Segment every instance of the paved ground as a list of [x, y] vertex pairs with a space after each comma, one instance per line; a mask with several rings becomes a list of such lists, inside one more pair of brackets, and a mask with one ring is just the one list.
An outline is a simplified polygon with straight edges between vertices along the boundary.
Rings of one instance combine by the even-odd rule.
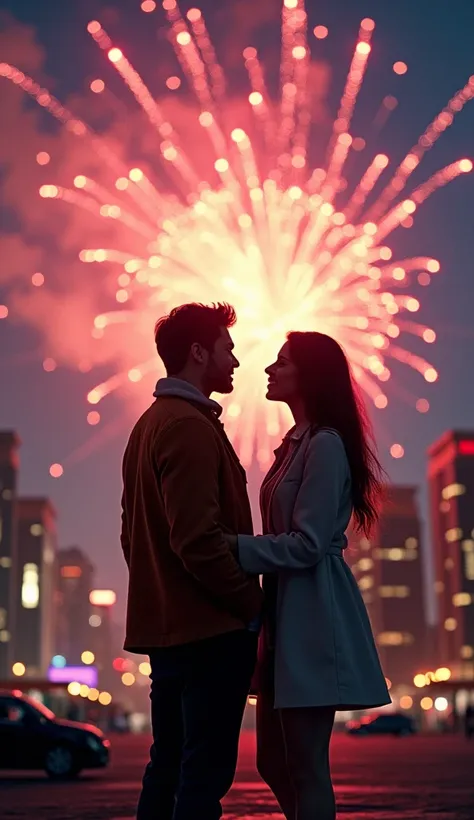
[[[333, 743], [333, 771], [341, 820], [445, 820], [474, 820], [474, 744], [461, 737], [369, 738], [352, 738], [336, 734]], [[0, 777], [0, 817], [4, 820], [117, 820], [132, 820], [142, 772], [147, 757], [148, 739], [143, 737], [121, 737], [112, 740], [112, 765], [106, 772], [92, 773], [73, 783], [52, 784], [40, 774], [27, 775], [3, 773]], [[236, 783], [226, 802], [225, 820], [242, 820], [253, 817], [263, 820], [280, 820], [281, 816], [268, 790], [260, 780], [254, 769], [254, 734], [249, 731], [243, 734], [239, 767]]]

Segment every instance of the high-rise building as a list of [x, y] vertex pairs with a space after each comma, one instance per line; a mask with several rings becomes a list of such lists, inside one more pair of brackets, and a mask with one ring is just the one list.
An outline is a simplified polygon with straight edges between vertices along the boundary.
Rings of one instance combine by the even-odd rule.
[[102, 687], [110, 689], [116, 680], [116, 675], [113, 668], [113, 662], [117, 649], [114, 645], [114, 632], [112, 618], [113, 607], [116, 601], [116, 593], [110, 589], [93, 589], [90, 594], [91, 614], [88, 622], [92, 628], [90, 632], [90, 644], [87, 649], [93, 652], [99, 675], [99, 682]]
[[18, 550], [17, 554], [18, 570], [15, 597], [16, 613], [13, 645], [14, 649], [14, 661], [25, 664], [27, 677], [44, 677], [54, 653], [54, 624], [56, 605], [55, 599], [56, 577], [56, 512], [47, 498], [20, 498], [17, 502], [18, 524]]
[[440, 665], [452, 667], [463, 674], [474, 674], [474, 431], [448, 431], [429, 448], [428, 474], [430, 503], [430, 512], [435, 561], [435, 592], [437, 597], [438, 621], [438, 644]]
[[68, 665], [78, 665], [81, 661], [81, 654], [89, 649], [91, 628], [89, 622], [89, 618], [91, 614], [91, 605], [89, 601], [89, 595], [94, 586], [94, 577], [95, 569], [92, 561], [76, 546], [59, 550], [57, 565], [57, 613], [56, 626], [55, 653], [61, 655], [65, 658]]
[[12, 638], [15, 627], [14, 622], [15, 608], [14, 604], [17, 543], [16, 524], [16, 498], [17, 476], [19, 463], [18, 450], [20, 443], [18, 436], [12, 431], [1, 431], [0, 436], [0, 679], [6, 680], [10, 675], [13, 660], [12, 649]]
[[411, 683], [424, 656], [426, 631], [426, 621], [424, 601], [422, 559], [420, 548], [420, 524], [417, 502], [417, 488], [409, 486], [389, 486], [387, 490], [377, 527], [370, 540], [353, 534], [347, 554], [367, 607], [374, 632], [384, 672], [394, 685]]

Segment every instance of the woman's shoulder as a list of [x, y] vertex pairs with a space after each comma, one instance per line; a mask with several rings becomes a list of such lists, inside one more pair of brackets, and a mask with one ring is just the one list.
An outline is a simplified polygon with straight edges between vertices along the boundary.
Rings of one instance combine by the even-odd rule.
[[317, 427], [310, 430], [310, 441], [320, 444], [323, 442], [328, 443], [332, 447], [344, 448], [343, 440], [339, 432], [335, 428], [327, 427]]
[[329, 427], [320, 427], [310, 432], [307, 447], [307, 451], [309, 456], [313, 454], [315, 458], [322, 459], [330, 458], [339, 460], [347, 464], [347, 458], [344, 444], [341, 436], [337, 430]]

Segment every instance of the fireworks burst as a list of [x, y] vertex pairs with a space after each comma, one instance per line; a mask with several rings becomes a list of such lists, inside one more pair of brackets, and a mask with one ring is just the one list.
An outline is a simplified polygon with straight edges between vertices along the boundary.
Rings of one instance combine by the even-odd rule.
[[[417, 370], [427, 382], [436, 382], [437, 372], [429, 362], [404, 348], [399, 341], [401, 334], [413, 334], [429, 344], [435, 341], [435, 331], [413, 320], [420, 302], [406, 291], [413, 276], [423, 285], [440, 269], [439, 262], [427, 256], [394, 261], [386, 238], [399, 226], [411, 227], [414, 212], [433, 191], [472, 168], [472, 161], [463, 158], [441, 170], [406, 197], [404, 192], [419, 162], [474, 94], [474, 76], [449, 102], [383, 185], [380, 179], [390, 162], [383, 153], [375, 156], [356, 185], [349, 189], [344, 174], [346, 161], [357, 142], [350, 133], [353, 114], [368, 62], [375, 23], [370, 19], [363, 19], [323, 168], [309, 169], [307, 151], [311, 125], [309, 77], [310, 56], [304, 0], [284, 0], [282, 11], [281, 97], [277, 106], [270, 97], [257, 50], [250, 46], [242, 52], [250, 82], [249, 105], [255, 120], [257, 137], [252, 139], [239, 121], [225, 125], [225, 80], [200, 10], [192, 9], [183, 17], [175, 0], [164, 0], [170, 35], [180, 66], [199, 102], [198, 120], [213, 149], [216, 180], [204, 181], [194, 169], [193, 156], [185, 153], [175, 130], [133, 66], [96, 20], [89, 23], [88, 31], [126, 83], [161, 139], [158, 161], [164, 164], [175, 188], [162, 191], [141, 168], [125, 166], [107, 142], [17, 68], [1, 63], [0, 73], [25, 90], [79, 138], [88, 140], [114, 179], [109, 189], [83, 174], [76, 177], [70, 189], [51, 184], [41, 186], [41, 197], [61, 199], [106, 220], [116, 220], [143, 250], [138, 254], [125, 247], [83, 249], [81, 261], [118, 266], [116, 299], [121, 308], [95, 316], [93, 334], [100, 338], [111, 325], [124, 324], [133, 347], [133, 333], [150, 332], [157, 317], [183, 301], [230, 301], [236, 308], [239, 320], [234, 332], [238, 355], [244, 363], [233, 394], [225, 399], [226, 425], [246, 465], [255, 457], [264, 466], [286, 419], [279, 405], [265, 402], [263, 369], [273, 358], [287, 331], [316, 329], [334, 336], [347, 350], [357, 381], [379, 410], [389, 404], [385, 386], [390, 378], [390, 358]], [[128, 381], [139, 382], [156, 367], [156, 355], [92, 388], [87, 399], [93, 406]], [[104, 81], [95, 79], [90, 90], [99, 95], [104, 89]], [[320, 40], [328, 34], [326, 27], [317, 25], [313, 35]], [[175, 75], [166, 82], [170, 90], [179, 88], [181, 79]], [[41, 151], [36, 162], [46, 166], [50, 156]], [[157, 4], [144, 0], [142, 11], [152, 12]], [[426, 398], [415, 403], [421, 413], [428, 409]], [[406, 73], [405, 63], [395, 63], [394, 72]], [[93, 410], [90, 423], [95, 425], [101, 417]]]

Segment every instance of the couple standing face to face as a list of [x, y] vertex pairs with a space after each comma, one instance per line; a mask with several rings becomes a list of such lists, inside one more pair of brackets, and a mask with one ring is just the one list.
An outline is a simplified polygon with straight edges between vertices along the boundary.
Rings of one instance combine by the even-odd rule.
[[[190, 355], [197, 373], [201, 368], [201, 376], [203, 391], [206, 395], [216, 392], [222, 394], [227, 394], [233, 391], [233, 371], [241, 365], [234, 353], [234, 344], [228, 328], [221, 327], [219, 333], [212, 350], [206, 350], [201, 343], [194, 342], [191, 347]], [[291, 402], [298, 393], [298, 378], [297, 368], [291, 358], [290, 345], [288, 341], [281, 348], [275, 361], [265, 369], [268, 379], [266, 398], [271, 401]]]

